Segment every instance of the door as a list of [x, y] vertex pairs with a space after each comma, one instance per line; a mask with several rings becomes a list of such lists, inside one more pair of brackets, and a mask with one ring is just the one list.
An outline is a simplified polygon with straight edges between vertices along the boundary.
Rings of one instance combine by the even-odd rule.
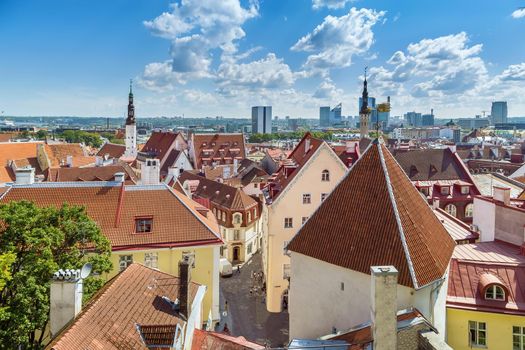
[[233, 261], [238, 261], [240, 257], [240, 248], [237, 246], [233, 248]]

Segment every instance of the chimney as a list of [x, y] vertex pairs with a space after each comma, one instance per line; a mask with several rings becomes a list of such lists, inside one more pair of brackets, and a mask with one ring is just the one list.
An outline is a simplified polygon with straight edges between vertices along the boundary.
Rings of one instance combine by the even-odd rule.
[[[83, 293], [83, 279], [89, 275], [90, 268], [85, 274], [85, 268], [81, 270], [60, 270], [54, 273], [50, 285], [50, 327], [51, 335], [54, 336], [65, 326], [76, 317], [81, 310]], [[88, 266], [89, 264], [84, 265]]]
[[141, 165], [141, 185], [155, 185], [160, 183], [160, 159], [146, 159]]
[[95, 159], [95, 166], [97, 166], [98, 167], [103, 166], [104, 161], [102, 157], [100, 156], [96, 156]]
[[180, 306], [179, 313], [183, 315], [188, 319], [191, 311], [191, 307], [189, 286], [191, 282], [191, 267], [193, 263], [193, 258], [186, 255], [180, 260], [178, 265], [179, 271], [180, 286], [179, 289], [179, 304]]
[[237, 175], [238, 167], [238, 159], [236, 158], [234, 158], [233, 163], [233, 173], [235, 177]]
[[371, 266], [371, 318], [372, 326], [373, 350], [388, 350], [397, 348], [397, 288], [398, 272], [394, 266]]
[[310, 147], [310, 138], [306, 138], [305, 141], [305, 153], [307, 153], [309, 151]]
[[510, 205], [510, 188], [500, 187], [494, 186], [493, 191], [493, 199], [497, 201], [503, 202], [506, 206]]
[[114, 174], [114, 181], [117, 182], [121, 183], [125, 181], [125, 173], [123, 172], [118, 172]]
[[30, 167], [18, 168], [15, 171], [15, 184], [25, 185], [28, 184], [33, 184], [35, 181], [35, 170], [34, 168], [29, 166]]
[[171, 176], [176, 179], [177, 178], [179, 177], [180, 173], [179, 168], [175, 166], [173, 166], [168, 168], [168, 177]]
[[66, 158], [66, 166], [69, 167], [73, 167], [73, 157], [70, 155], [69, 154]]
[[433, 209], [437, 209], [440, 208], [440, 200], [438, 199], [434, 199], [432, 203], [432, 205]]

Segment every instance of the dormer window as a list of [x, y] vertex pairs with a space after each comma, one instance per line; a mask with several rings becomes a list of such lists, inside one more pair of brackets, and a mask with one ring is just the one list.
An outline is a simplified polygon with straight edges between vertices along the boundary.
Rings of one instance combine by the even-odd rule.
[[461, 186], [461, 194], [466, 195], [468, 195], [470, 193], [470, 189], [469, 186]]
[[153, 218], [149, 217], [150, 218], [136, 218], [135, 221], [135, 232], [138, 233], [148, 233], [152, 232], [152, 226]]
[[450, 193], [450, 187], [448, 186], [442, 186], [440, 191], [442, 195], [449, 195]]
[[242, 215], [239, 213], [235, 213], [233, 216], [233, 223], [236, 224], [241, 224], [242, 220]]
[[500, 286], [495, 284], [488, 287], [485, 291], [485, 299], [488, 300], [495, 300], [504, 301], [505, 299], [505, 293], [504, 289]]
[[428, 196], [429, 196], [429, 187], [420, 187], [419, 190], [425, 197]]

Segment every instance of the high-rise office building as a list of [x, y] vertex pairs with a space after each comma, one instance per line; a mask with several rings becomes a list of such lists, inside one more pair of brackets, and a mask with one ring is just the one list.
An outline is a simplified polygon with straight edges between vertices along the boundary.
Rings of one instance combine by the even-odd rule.
[[421, 113], [413, 112], [408, 112], [404, 114], [404, 119], [406, 124], [405, 127], [411, 126], [414, 127], [421, 127], [423, 123], [422, 122], [422, 115]]
[[431, 113], [429, 114], [423, 114], [422, 117], [422, 126], [434, 126], [434, 118], [433, 109], [431, 109]]
[[272, 106], [253, 106], [252, 109], [252, 133], [258, 133], [267, 134], [272, 133]]
[[[372, 110], [376, 109], [376, 98], [374, 97], [369, 97], [367, 98], [368, 104], [368, 108]], [[361, 97], [359, 97], [359, 106], [358, 111], [361, 111], [362, 106], [363, 102], [363, 98]]]
[[320, 107], [319, 113], [320, 121], [320, 126], [322, 127], [326, 127], [330, 126], [330, 107], [328, 106], [322, 106], [324, 107]]
[[342, 122], [341, 115], [342, 107], [342, 103], [340, 103], [332, 109], [330, 111], [330, 125], [342, 124], [340, 123]]
[[492, 125], [494, 125], [500, 123], [507, 123], [507, 102], [505, 101], [494, 101], [496, 102], [492, 102], [491, 113], [491, 121]]

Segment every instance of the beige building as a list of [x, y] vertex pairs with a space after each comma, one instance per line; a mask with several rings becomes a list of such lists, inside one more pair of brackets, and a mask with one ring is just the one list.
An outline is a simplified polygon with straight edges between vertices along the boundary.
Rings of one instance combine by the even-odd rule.
[[287, 305], [287, 301], [290, 267], [290, 258], [285, 253], [284, 248], [302, 226], [331, 192], [348, 169], [326, 142], [313, 138], [308, 132], [274, 175], [273, 174], [268, 185], [265, 189], [265, 194], [267, 205], [262, 219], [267, 221], [264, 227], [265, 231], [263, 235], [263, 262], [267, 294], [267, 309], [271, 312], [279, 312]]

